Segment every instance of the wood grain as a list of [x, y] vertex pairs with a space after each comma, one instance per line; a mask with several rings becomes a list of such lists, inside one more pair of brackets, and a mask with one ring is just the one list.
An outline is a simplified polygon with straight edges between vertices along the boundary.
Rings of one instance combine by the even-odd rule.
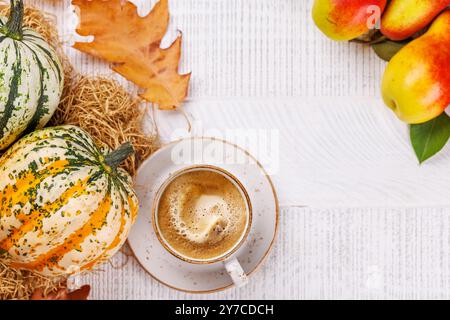
[[[405, 209], [353, 208], [329, 209], [290, 208], [282, 210], [280, 231], [277, 244], [264, 267], [253, 276], [248, 286], [210, 295], [196, 295], [180, 293], [162, 286], [143, 271], [134, 259], [121, 269], [116, 270], [110, 266], [105, 266], [104, 272], [87, 276], [83, 281], [93, 285], [92, 298], [103, 299], [304, 299], [450, 299], [450, 210], [446, 208], [429, 208]], [[125, 257], [118, 254], [111, 263], [119, 265], [124, 261]]]
[[[93, 285], [93, 299], [177, 299], [184, 298], [261, 299], [424, 298], [450, 298], [450, 210], [447, 192], [450, 176], [449, 149], [423, 166], [418, 166], [406, 135], [406, 129], [380, 102], [379, 84], [385, 65], [368, 48], [355, 44], [331, 42], [317, 31], [310, 18], [311, 0], [171, 0], [172, 15], [170, 30], [163, 44], [167, 46], [182, 29], [184, 37], [182, 71], [194, 71], [186, 110], [194, 125], [194, 136], [214, 128], [217, 137], [227, 130], [246, 129], [279, 132], [280, 146], [272, 150], [279, 162], [280, 170], [274, 173], [274, 179], [284, 208], [280, 235], [273, 254], [246, 288], [205, 296], [192, 296], [169, 290], [153, 280], [132, 260], [123, 268], [117, 270], [106, 264], [104, 272], [90, 274], [84, 280]], [[73, 30], [67, 8], [69, 1], [29, 0], [34, 4], [56, 15], [65, 40], [70, 40]], [[186, 121], [180, 113], [157, 112], [157, 122], [163, 138], [169, 140], [186, 129]], [[88, 74], [112, 74], [107, 65], [67, 47], [67, 51], [78, 70]], [[143, 4], [140, 13], [145, 14], [156, 1], [134, 1]], [[112, 262], [119, 265], [125, 258], [119, 254]], [[137, 88], [121, 80], [131, 91]]]
[[[209, 100], [198, 99], [185, 105], [193, 120], [193, 131], [184, 135], [203, 136], [213, 136], [232, 141], [249, 150], [259, 159], [272, 175], [279, 192], [280, 204], [285, 205], [303, 205], [317, 207], [380, 206], [405, 206], [450, 205], [446, 186], [450, 185], [450, 156], [448, 147], [438, 156], [420, 166], [409, 143], [407, 132], [401, 123], [394, 119], [379, 99], [369, 97], [333, 98], [302, 97], [278, 99], [245, 99]], [[174, 131], [183, 137], [183, 131], [178, 129], [186, 126], [183, 117], [171, 116], [159, 119], [161, 134], [172, 140], [176, 138]], [[246, 134], [259, 134], [257, 142], [264, 142], [266, 149], [252, 139], [245, 139]], [[279, 139], [278, 143], [265, 142], [263, 138], [273, 134]]]
[[[170, 7], [172, 16], [168, 34], [163, 42], [163, 46], [168, 46], [181, 29], [184, 36], [183, 57], [181, 72], [194, 71], [190, 94], [190, 99], [203, 98], [215, 98], [224, 99], [233, 97], [252, 98], [276, 97], [327, 96], [379, 96], [379, 80], [385, 65], [369, 49], [360, 45], [347, 43], [335, 43], [325, 38], [314, 26], [310, 17], [311, 0], [285, 0], [281, 1], [265, 0], [171, 0]], [[69, 0], [59, 1], [35, 0], [27, 1], [57, 15], [59, 28], [62, 32], [62, 37], [68, 42], [74, 31], [70, 19]], [[105, 64], [73, 49], [66, 48], [79, 71], [86, 73], [111, 73]], [[134, 0], [133, 2], [140, 5], [140, 14], [146, 14], [157, 0]]]
[[[276, 168], [271, 172], [280, 191], [280, 200], [282, 205], [341, 206], [399, 206], [450, 205], [445, 186], [450, 185], [449, 148], [423, 166], [419, 166], [409, 142], [405, 125], [398, 121], [393, 114], [385, 108], [379, 96], [379, 83], [384, 65], [369, 49], [356, 44], [336, 43], [328, 40], [315, 29], [309, 16], [311, 3], [295, 1], [200, 1], [191, 1], [171, 1], [172, 22], [165, 46], [175, 37], [178, 28], [184, 31], [184, 60], [181, 71], [195, 70], [186, 109], [194, 125], [194, 131], [184, 134], [194, 136], [204, 135], [223, 137], [225, 131], [240, 130], [235, 132], [236, 137], [224, 137], [251, 150], [260, 160], [264, 155], [253, 149], [254, 143], [241, 141], [239, 134], [246, 130], [262, 135], [276, 131], [280, 141], [270, 152], [274, 162], [265, 164]], [[172, 141], [187, 124], [181, 113], [161, 112], [157, 113], [157, 124], [164, 141]], [[86, 73], [109, 72], [104, 63], [68, 48], [70, 56], [79, 70]], [[154, 1], [135, 1], [144, 4], [141, 14], [147, 13]], [[63, 22], [67, 34], [71, 32]]]

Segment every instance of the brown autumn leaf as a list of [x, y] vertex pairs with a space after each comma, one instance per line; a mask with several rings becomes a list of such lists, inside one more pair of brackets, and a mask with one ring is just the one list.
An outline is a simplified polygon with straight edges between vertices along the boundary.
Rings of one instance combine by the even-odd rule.
[[67, 291], [67, 289], [61, 289], [55, 293], [50, 294], [46, 296], [45, 296], [43, 291], [42, 289], [38, 289], [32, 294], [31, 299], [32, 300], [87, 300], [87, 298], [90, 292], [90, 285], [86, 285], [81, 287], [81, 288], [71, 292]]
[[89, 43], [76, 42], [74, 48], [112, 63], [115, 71], [145, 90], [141, 95], [145, 100], [158, 104], [160, 109], [174, 109], [180, 106], [187, 94], [191, 74], [179, 75], [178, 68], [181, 52], [181, 34], [168, 49], [160, 49], [161, 40], [166, 33], [169, 21], [168, 0], [160, 0], [149, 14], [143, 18], [138, 15], [136, 6], [129, 1], [117, 0], [72, 0], [72, 4], [79, 8], [80, 23], [77, 29], [77, 33], [82, 36], [94, 35], [94, 41]]

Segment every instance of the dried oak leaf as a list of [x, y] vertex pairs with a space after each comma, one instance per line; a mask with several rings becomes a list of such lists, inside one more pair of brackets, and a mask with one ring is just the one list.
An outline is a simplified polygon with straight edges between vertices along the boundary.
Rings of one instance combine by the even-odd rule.
[[94, 36], [93, 42], [88, 43], [76, 42], [74, 48], [112, 63], [115, 71], [145, 90], [141, 95], [145, 100], [158, 104], [160, 109], [174, 109], [180, 106], [187, 94], [191, 73], [182, 75], [177, 72], [181, 53], [181, 34], [168, 49], [160, 49], [161, 40], [166, 33], [169, 21], [168, 0], [160, 0], [145, 18], [138, 15], [136, 6], [130, 2], [121, 0], [72, 0], [72, 4], [78, 7], [80, 23], [77, 29], [77, 33], [82, 36]]
[[70, 292], [65, 289], [61, 289], [55, 293], [50, 294], [46, 296], [45, 296], [43, 291], [42, 289], [38, 289], [32, 294], [31, 299], [32, 300], [86, 300], [89, 295], [90, 291], [90, 285], [86, 285], [75, 291]]

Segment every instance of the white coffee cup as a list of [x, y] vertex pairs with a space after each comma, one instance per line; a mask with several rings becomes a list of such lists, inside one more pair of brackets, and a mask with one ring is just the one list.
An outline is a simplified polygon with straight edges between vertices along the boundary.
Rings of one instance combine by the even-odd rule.
[[[252, 221], [252, 206], [247, 192], [240, 181], [229, 172], [218, 167], [207, 165], [200, 165], [185, 168], [177, 172], [164, 182], [157, 192], [153, 203], [152, 212], [152, 224], [158, 239], [165, 249], [174, 256], [183, 261], [193, 264], [207, 264], [222, 263], [224, 268], [230, 276], [232, 280], [237, 287], [242, 287], [248, 282], [248, 278], [243, 268], [236, 257], [236, 253], [240, 247], [244, 244], [248, 237]], [[233, 184], [239, 191], [246, 204], [246, 225], [240, 239], [236, 243], [232, 248], [218, 256], [208, 259], [196, 259], [187, 256], [175, 250], [165, 238], [160, 230], [158, 223], [158, 211], [161, 198], [170, 183], [182, 175], [194, 171], [208, 171], [220, 174]]]

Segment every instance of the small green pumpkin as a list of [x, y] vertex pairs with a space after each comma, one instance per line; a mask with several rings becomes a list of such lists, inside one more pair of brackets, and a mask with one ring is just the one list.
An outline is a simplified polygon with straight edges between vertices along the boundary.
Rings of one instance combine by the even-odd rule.
[[7, 253], [9, 264], [14, 267], [28, 269], [42, 274], [55, 276], [71, 274], [90, 269], [115, 254], [125, 241], [136, 216], [138, 208], [138, 201], [133, 189], [130, 174], [117, 166], [134, 152], [130, 142], [113, 151], [106, 147], [98, 148], [87, 133], [75, 126], [61, 126], [38, 130], [24, 137], [12, 146], [0, 159], [0, 252]]
[[57, 107], [61, 97], [64, 81], [63, 69], [54, 49], [46, 42], [40, 34], [29, 28], [22, 28], [24, 11], [23, 0], [11, 0], [11, 10], [9, 19], [0, 16], [0, 150], [4, 150], [22, 135], [43, 127], [47, 124]]

